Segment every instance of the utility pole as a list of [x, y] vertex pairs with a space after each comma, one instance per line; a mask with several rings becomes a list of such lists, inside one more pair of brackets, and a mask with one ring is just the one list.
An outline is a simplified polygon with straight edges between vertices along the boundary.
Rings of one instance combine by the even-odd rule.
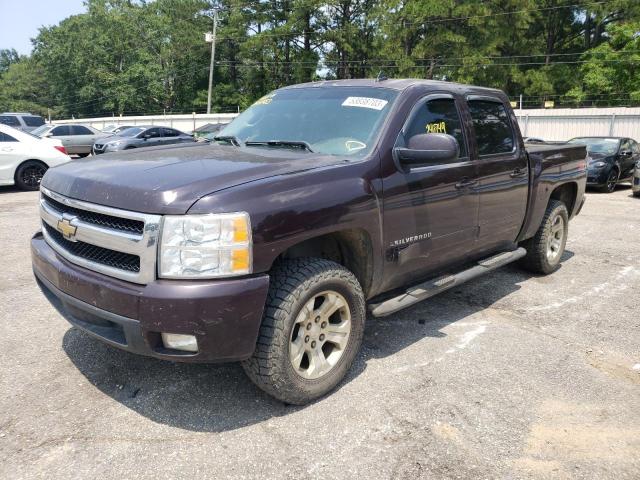
[[207, 110], [207, 114], [211, 114], [211, 106], [212, 90], [214, 69], [215, 57], [216, 30], [217, 28], [217, 10], [214, 10], [213, 21], [213, 31], [211, 35], [205, 33], [205, 40], [211, 43], [211, 56], [210, 63], [209, 82], [208, 91]]

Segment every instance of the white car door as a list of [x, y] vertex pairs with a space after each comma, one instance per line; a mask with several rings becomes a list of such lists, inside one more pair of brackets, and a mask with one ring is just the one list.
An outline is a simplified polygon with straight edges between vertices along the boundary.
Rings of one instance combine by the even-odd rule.
[[17, 139], [10, 135], [1, 131], [0, 132], [0, 185], [9, 185], [14, 183], [15, 166], [24, 158], [23, 145]]

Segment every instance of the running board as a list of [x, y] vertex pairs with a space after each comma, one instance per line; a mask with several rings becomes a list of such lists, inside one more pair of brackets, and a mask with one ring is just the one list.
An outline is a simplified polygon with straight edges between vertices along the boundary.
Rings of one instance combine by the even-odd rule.
[[527, 251], [523, 248], [519, 248], [513, 251], [503, 252], [480, 261], [474, 266], [458, 273], [437, 278], [412, 287], [402, 294], [380, 303], [370, 305], [369, 307], [373, 316], [378, 317], [386, 316], [408, 307], [458, 285], [490, 272], [509, 263], [513, 262], [525, 256]]

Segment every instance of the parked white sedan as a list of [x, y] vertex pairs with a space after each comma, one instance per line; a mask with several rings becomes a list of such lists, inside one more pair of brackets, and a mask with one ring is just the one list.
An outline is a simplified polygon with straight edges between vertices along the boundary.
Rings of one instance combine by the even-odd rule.
[[42, 139], [0, 123], [0, 185], [16, 185], [23, 190], [38, 190], [42, 178], [47, 169], [67, 162], [71, 160], [62, 144], [59, 140]]

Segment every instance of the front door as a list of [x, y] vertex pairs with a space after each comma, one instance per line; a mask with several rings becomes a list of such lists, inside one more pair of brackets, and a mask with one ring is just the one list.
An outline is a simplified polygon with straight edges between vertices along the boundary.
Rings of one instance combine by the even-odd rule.
[[528, 159], [526, 153], [516, 140], [515, 119], [511, 118], [502, 100], [498, 98], [481, 96], [483, 97], [467, 97], [468, 107], [472, 122], [475, 141], [475, 147], [472, 155], [478, 167], [479, 216], [478, 221], [479, 228], [477, 247], [479, 251], [487, 252], [491, 250], [506, 247], [515, 241], [522, 226], [526, 211], [529, 188], [529, 178]]
[[383, 169], [392, 172], [383, 178], [384, 204], [385, 275], [384, 289], [392, 288], [429, 275], [448, 264], [464, 258], [473, 247], [477, 229], [478, 197], [473, 187], [477, 176], [475, 162], [470, 161], [468, 145], [461, 120], [458, 101], [451, 94], [433, 94], [422, 98], [414, 107], [396, 142], [397, 147], [405, 146], [413, 135], [428, 133], [444, 133], [452, 135], [458, 142], [460, 150], [458, 158], [448, 162], [407, 168], [394, 159], [395, 167]]

